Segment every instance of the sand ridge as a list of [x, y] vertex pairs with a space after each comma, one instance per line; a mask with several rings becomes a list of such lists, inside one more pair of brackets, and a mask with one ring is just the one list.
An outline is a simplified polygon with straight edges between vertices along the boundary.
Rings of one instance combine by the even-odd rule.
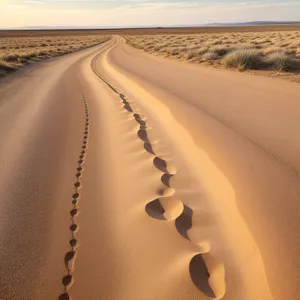
[[[225, 216], [220, 217], [209, 222], [220, 222], [224, 224], [218, 226], [222, 231], [222, 236], [212, 228], [207, 232], [200, 232], [199, 224], [205, 223], [198, 218], [207, 212], [200, 212], [198, 207], [196, 211], [196, 216], [194, 220], [196, 227], [190, 229], [190, 234], [191, 240], [195, 241], [195, 244], [199, 244], [202, 250], [209, 249], [217, 257], [222, 257], [227, 262], [219, 264], [222, 260], [218, 259], [212, 265], [221, 267], [216, 267], [216, 274], [222, 274], [216, 280], [221, 288], [218, 288], [220, 295], [223, 295], [225, 286], [221, 279], [224, 274], [224, 265], [228, 267], [232, 270], [226, 276], [226, 280], [229, 284], [229, 290], [233, 285], [237, 296], [239, 292], [249, 299], [257, 299], [258, 295], [263, 299], [272, 299], [267, 282], [266, 281], [264, 268], [259, 253], [255, 258], [255, 262], [247, 264], [247, 269], [242, 270], [239, 266], [243, 264], [248, 253], [255, 250], [255, 242], [237, 210], [235, 201], [228, 202], [232, 214], [236, 214], [228, 224]], [[213, 165], [207, 165], [209, 158], [207, 157], [200, 163], [199, 158], [203, 155], [194, 147], [194, 143], [190, 139], [190, 135], [186, 133], [178, 123], [170, 115], [170, 111], [155, 99], [148, 91], [156, 90], [151, 86], [146, 89], [143, 88], [144, 81], [140, 84], [131, 80], [131, 74], [123, 70], [118, 69], [111, 60], [110, 52], [107, 52], [99, 62], [99, 72], [109, 74], [111, 80], [122, 84], [121, 87], [129, 93], [135, 100], [152, 114], [154, 118], [158, 118], [161, 113], [164, 117], [163, 121], [166, 125], [172, 124], [172, 129], [168, 127], [168, 133], [174, 133], [174, 138], [180, 138], [175, 145], [183, 150], [182, 154], [188, 162], [189, 166], [199, 167], [196, 170], [195, 178], [201, 178], [201, 171], [205, 165], [210, 172], [203, 177], [206, 182], [205, 185], [213, 185], [209, 189], [209, 201], [208, 206], [217, 205], [213, 208], [204, 208], [214, 211], [213, 214], [224, 214], [223, 209], [220, 205], [224, 196], [221, 192], [222, 188], [226, 196], [233, 199], [232, 188], [224, 177], [218, 170], [213, 171]], [[236, 237], [247, 236], [247, 244], [240, 244], [235, 246], [240, 249], [235, 251], [234, 258], [229, 256], [234, 253], [224, 255], [222, 247], [226, 244], [231, 245], [232, 235], [234, 229]], [[186, 201], [196, 208], [202, 202], [196, 202], [188, 197]], [[166, 98], [171, 96], [158, 93], [158, 98]], [[215, 190], [216, 179], [221, 190]], [[189, 157], [186, 156], [185, 148], [189, 148]], [[225, 223], [232, 228], [225, 231]], [[257, 290], [254, 292], [249, 286], [256, 286]], [[256, 273], [256, 276], [249, 276], [249, 273]], [[241, 279], [232, 279], [238, 275]], [[124, 49], [120, 46], [114, 49]], [[204, 198], [201, 194], [196, 197]], [[237, 271], [231, 273], [235, 267]], [[195, 150], [195, 156], [191, 153]], [[200, 185], [205, 183], [200, 181]], [[159, 126], [165, 126], [160, 123]], [[201, 237], [204, 237], [203, 243]], [[239, 286], [236, 285], [239, 280]], [[238, 232], [235, 228], [239, 228]], [[207, 240], [211, 240], [208, 244]], [[205, 189], [209, 188], [202, 186]], [[209, 246], [210, 243], [213, 247]]]
[[[149, 139], [147, 133], [150, 129], [147, 125], [147, 118], [136, 113], [130, 104], [125, 95], [121, 93], [100, 75], [99, 76], [108, 87], [120, 97], [124, 105], [124, 109], [131, 113], [140, 127], [137, 132], [137, 135], [144, 144], [144, 149], [150, 154], [154, 156], [153, 160], [153, 164], [159, 171], [163, 172], [161, 180], [165, 187], [160, 191], [161, 197], [149, 202], [145, 207], [147, 214], [152, 217], [159, 220], [174, 221], [175, 227], [182, 236], [190, 241], [188, 235], [188, 231], [192, 226], [192, 209], [187, 206], [179, 199], [174, 196], [175, 192], [170, 183], [172, 177], [176, 175], [176, 167], [168, 164], [165, 160], [157, 156]], [[190, 275], [193, 282], [207, 297], [214, 299], [222, 299], [226, 293], [225, 280], [225, 268], [223, 262], [218, 262], [209, 254], [210, 250], [210, 245], [204, 242], [199, 242], [199, 253], [192, 258], [189, 265]], [[93, 68], [97, 76], [99, 73]]]

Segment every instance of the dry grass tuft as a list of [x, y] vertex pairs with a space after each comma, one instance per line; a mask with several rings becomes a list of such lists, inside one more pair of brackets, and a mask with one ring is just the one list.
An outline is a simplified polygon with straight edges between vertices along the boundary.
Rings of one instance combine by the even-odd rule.
[[262, 62], [262, 59], [257, 50], [251, 49], [241, 49], [232, 52], [226, 55], [223, 60], [224, 66], [227, 68], [237, 68], [240, 70], [253, 69], [257, 69], [261, 66]]
[[219, 56], [217, 52], [213, 50], [210, 50], [203, 55], [203, 59], [206, 61], [211, 61], [216, 60]]
[[39, 36], [35, 36], [23, 38], [21, 37], [6, 37], [0, 39], [0, 76], [4, 75], [10, 71], [23, 66], [23, 65], [47, 58], [54, 57], [73, 52], [99, 44], [107, 40], [108, 36], [99, 35], [99, 36], [92, 35], [80, 36], [51, 36], [47, 37]]
[[9, 63], [5, 61], [0, 59], [0, 76], [2, 76], [9, 72], [14, 70], [14, 69]]
[[185, 35], [181, 34], [175, 35], [135, 35], [125, 36], [127, 43], [137, 48], [149, 52], [191, 62], [202, 63], [206, 63], [229, 68], [237, 68], [241, 70], [250, 69], [272, 69], [282, 71], [288, 71], [293, 69], [300, 64], [300, 35], [299, 31], [266, 31], [264, 32], [233, 32], [205, 33]]
[[0, 70], [2, 70], [6, 71], [11, 69], [11, 67], [9, 63], [3, 60], [0, 60]]
[[288, 70], [290, 66], [292, 61], [290, 56], [281, 51], [277, 51], [279, 52], [274, 52], [269, 55], [266, 59], [266, 60], [275, 70], [282, 71], [286, 71]]

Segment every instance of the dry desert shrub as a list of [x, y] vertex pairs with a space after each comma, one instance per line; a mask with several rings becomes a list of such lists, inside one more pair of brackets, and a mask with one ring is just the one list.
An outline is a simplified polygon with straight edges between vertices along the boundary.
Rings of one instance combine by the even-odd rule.
[[176, 55], [180, 54], [180, 52], [179, 48], [168, 48], [166, 52], [170, 55], [172, 56], [176, 56]]
[[203, 57], [204, 60], [209, 61], [215, 60], [219, 57], [217, 53], [217, 52], [214, 51], [214, 50], [210, 50], [204, 54]]
[[20, 37], [7, 37], [0, 40], [0, 76], [11, 70], [18, 68], [27, 63], [32, 62], [50, 57], [53, 57], [73, 52], [96, 45], [107, 40], [107, 36], [87, 36], [76, 36], [68, 37], [70, 36], [32, 37], [28, 37], [24, 38]]
[[223, 62], [225, 67], [228, 68], [236, 68], [240, 70], [251, 69], [258, 69], [262, 62], [262, 59], [258, 51], [253, 49], [242, 49], [231, 52], [225, 56]]
[[273, 69], [280, 71], [287, 71], [290, 66], [292, 61], [290, 56], [285, 53], [282, 51], [276, 51], [278, 52], [274, 52], [267, 56], [266, 61], [268, 63], [272, 66]]
[[283, 32], [258, 32], [212, 33], [208, 33], [185, 35], [181, 34], [175, 35], [160, 35], [126, 36], [127, 43], [140, 49], [150, 52], [192, 62], [203, 63], [208, 62], [213, 64], [230, 68], [237, 68], [241, 70], [247, 69], [268, 68], [284, 71], [289, 70], [289, 65], [300, 59], [300, 31]]
[[10, 64], [7, 62], [1, 59], [0, 62], [0, 71], [1, 69], [4, 70], [10, 70], [11, 68]]
[[0, 76], [4, 76], [7, 73], [14, 70], [14, 67], [9, 63], [1, 59], [0, 60]]

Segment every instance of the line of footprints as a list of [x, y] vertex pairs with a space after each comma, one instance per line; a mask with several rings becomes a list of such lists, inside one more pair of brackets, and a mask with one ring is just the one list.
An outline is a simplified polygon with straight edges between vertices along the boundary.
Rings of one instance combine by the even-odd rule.
[[74, 184], [75, 192], [72, 196], [72, 209], [70, 212], [71, 225], [70, 228], [71, 234], [71, 238], [69, 242], [70, 247], [70, 251], [65, 254], [64, 261], [66, 269], [66, 274], [63, 278], [62, 281], [64, 292], [57, 298], [60, 300], [69, 300], [71, 299], [68, 291], [74, 280], [73, 275], [75, 259], [76, 255], [76, 251], [78, 247], [78, 241], [76, 238], [76, 232], [78, 231], [78, 227], [75, 221], [75, 219], [79, 211], [78, 204], [80, 196], [81, 179], [83, 174], [83, 170], [84, 160], [87, 152], [87, 148], [89, 135], [89, 126], [90, 122], [88, 105], [85, 97], [83, 93], [82, 94], [85, 110], [85, 123], [83, 139], [81, 150], [79, 157], [77, 169], [75, 182]]
[[[165, 187], [165, 188], [160, 191], [160, 197], [148, 203], [145, 208], [147, 214], [155, 219], [169, 221], [175, 221], [175, 226], [178, 232], [186, 239], [191, 241], [188, 234], [188, 230], [192, 228], [192, 222], [193, 210], [174, 195], [175, 191], [171, 186], [171, 179], [176, 173], [176, 169], [164, 160], [156, 156], [147, 134], [148, 129], [145, 119], [140, 114], [135, 113], [124, 95], [119, 93], [114, 90], [122, 100], [125, 109], [132, 113], [134, 118], [139, 125], [138, 136], [144, 143], [144, 148], [146, 151], [154, 156], [153, 163], [155, 167], [163, 173], [161, 180]], [[219, 299], [223, 298], [226, 292], [225, 281], [225, 269], [223, 263], [216, 260], [210, 254], [210, 245], [207, 243], [197, 243], [198, 253], [190, 260], [189, 270], [191, 278], [196, 287], [209, 298], [215, 299]]]

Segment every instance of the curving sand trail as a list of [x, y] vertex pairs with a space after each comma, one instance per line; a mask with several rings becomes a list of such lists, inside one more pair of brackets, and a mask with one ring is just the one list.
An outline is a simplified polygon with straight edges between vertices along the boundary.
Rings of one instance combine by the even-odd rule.
[[1, 162], [0, 185], [0, 299], [145, 300], [200, 300], [215, 299], [238, 300], [297, 300], [300, 296], [300, 179], [300, 141], [299, 128], [300, 88], [298, 84], [263, 77], [205, 68], [147, 55], [126, 45], [121, 37], [114, 37], [105, 44], [25, 69], [0, 81], [0, 158]]

